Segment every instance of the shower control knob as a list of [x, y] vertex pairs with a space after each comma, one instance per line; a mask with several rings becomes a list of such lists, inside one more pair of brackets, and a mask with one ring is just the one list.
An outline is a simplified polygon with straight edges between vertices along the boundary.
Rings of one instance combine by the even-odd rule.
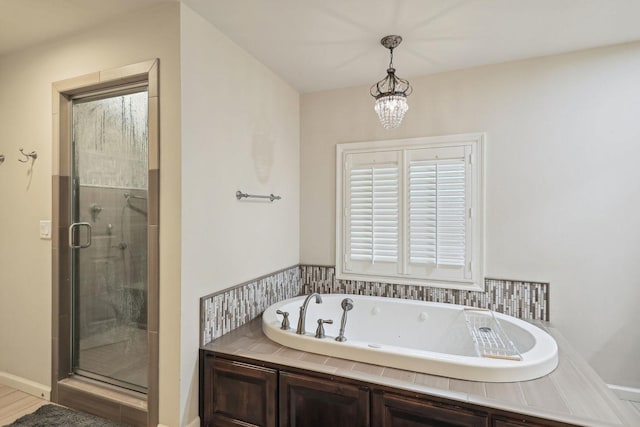
[[286, 330], [290, 329], [290, 325], [288, 315], [289, 317], [289, 313], [288, 312], [284, 312], [280, 310], [276, 310], [276, 313], [282, 315], [283, 317], [282, 323], [280, 329], [285, 330]]
[[332, 324], [334, 320], [328, 320], [318, 319], [318, 326], [316, 331], [315, 338], [321, 338], [319, 339], [325, 338], [325, 335], [324, 324]]

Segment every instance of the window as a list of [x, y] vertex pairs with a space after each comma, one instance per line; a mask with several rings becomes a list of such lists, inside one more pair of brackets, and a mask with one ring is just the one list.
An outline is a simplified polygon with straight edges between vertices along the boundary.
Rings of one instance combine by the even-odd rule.
[[484, 134], [472, 134], [402, 140], [338, 144], [337, 155], [336, 270], [338, 278], [468, 289], [483, 289], [483, 243], [483, 186], [482, 167]]

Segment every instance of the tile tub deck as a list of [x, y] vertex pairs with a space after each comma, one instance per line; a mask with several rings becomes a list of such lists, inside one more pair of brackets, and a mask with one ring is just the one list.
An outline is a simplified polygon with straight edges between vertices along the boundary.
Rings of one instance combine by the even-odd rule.
[[572, 348], [557, 329], [546, 322], [531, 322], [554, 336], [559, 348], [559, 365], [551, 374], [535, 380], [509, 383], [489, 383], [460, 380], [391, 368], [304, 352], [282, 346], [268, 339], [262, 331], [262, 319], [259, 317], [250, 322], [202, 347], [202, 350], [224, 355], [231, 355], [251, 361], [268, 363], [346, 378], [502, 410], [569, 423], [587, 426], [640, 426], [640, 418], [611, 391], [595, 372]]

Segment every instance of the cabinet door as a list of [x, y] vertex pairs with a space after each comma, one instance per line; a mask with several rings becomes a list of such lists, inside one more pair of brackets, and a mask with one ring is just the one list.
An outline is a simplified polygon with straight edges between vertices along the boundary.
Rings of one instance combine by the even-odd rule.
[[204, 426], [254, 426], [275, 427], [277, 423], [277, 371], [275, 370], [233, 361], [226, 360], [208, 356], [205, 361], [204, 404]]
[[280, 372], [280, 427], [365, 427], [369, 425], [369, 391], [367, 387], [356, 384], [339, 381], [332, 381], [315, 377], [284, 372]]
[[521, 427], [527, 425], [531, 425], [531, 427], [538, 427], [534, 424], [523, 424], [519, 421], [514, 420], [494, 419], [493, 423], [493, 427]]
[[379, 391], [372, 394], [372, 427], [486, 427], [488, 423], [488, 415], [455, 406], [446, 405], [423, 399], [416, 399]]
[[572, 424], [567, 424], [549, 420], [545, 420], [529, 417], [522, 415], [515, 415], [508, 417], [500, 415], [493, 416], [493, 420], [492, 427], [570, 427], [575, 426]]

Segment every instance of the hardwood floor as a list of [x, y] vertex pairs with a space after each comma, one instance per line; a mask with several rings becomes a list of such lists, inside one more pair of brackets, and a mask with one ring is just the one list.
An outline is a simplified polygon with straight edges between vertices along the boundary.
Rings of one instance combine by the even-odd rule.
[[0, 427], [11, 423], [22, 416], [34, 412], [37, 408], [51, 402], [33, 396], [23, 392], [0, 384]]

